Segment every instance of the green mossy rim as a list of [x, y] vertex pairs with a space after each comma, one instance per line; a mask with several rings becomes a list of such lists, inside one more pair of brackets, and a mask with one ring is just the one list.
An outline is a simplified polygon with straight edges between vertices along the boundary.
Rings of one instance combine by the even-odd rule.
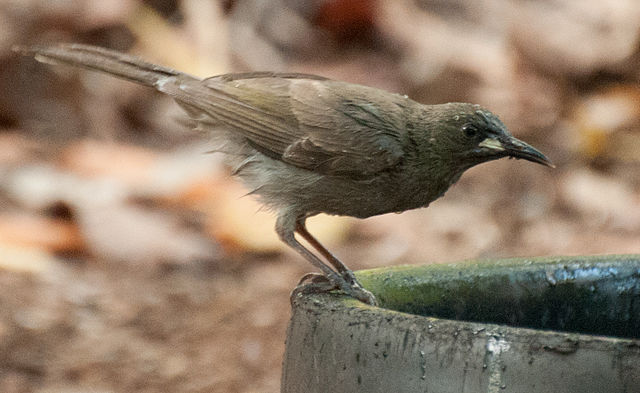
[[588, 334], [593, 334], [631, 338], [640, 338], [640, 255], [604, 255], [599, 256], [546, 257], [540, 258], [515, 258], [496, 260], [474, 260], [450, 264], [404, 265], [358, 271], [356, 275], [364, 287], [373, 292], [382, 308], [418, 315], [457, 320], [498, 324], [539, 329], [548, 329]]

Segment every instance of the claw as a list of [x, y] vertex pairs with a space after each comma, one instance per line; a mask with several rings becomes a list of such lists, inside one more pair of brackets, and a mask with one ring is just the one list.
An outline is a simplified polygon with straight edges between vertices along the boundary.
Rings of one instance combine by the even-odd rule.
[[301, 277], [296, 286], [296, 288], [303, 285], [307, 280], [311, 283], [315, 283], [324, 281], [328, 282], [329, 281], [326, 276], [320, 273], [313, 272], [309, 273], [308, 273]]
[[375, 296], [369, 291], [363, 288], [356, 278], [354, 273], [349, 269], [345, 269], [341, 274], [342, 278], [351, 285], [350, 291], [345, 290], [349, 295], [365, 303], [373, 306], [377, 306], [377, 302]]
[[[339, 288], [336, 287], [336, 286], [327, 280], [323, 282], [312, 282], [308, 284], [300, 284], [295, 287], [291, 293], [290, 298], [291, 305], [293, 306], [294, 299], [309, 294], [326, 293]], [[308, 276], [318, 274], [316, 273], [312, 273], [304, 276], [301, 280], [302, 282]], [[320, 274], [319, 275], [326, 278]]]
[[361, 301], [366, 304], [373, 306], [377, 306], [378, 304], [376, 299], [374, 295], [369, 291], [359, 286], [355, 286], [351, 288], [353, 292], [348, 294], [351, 296]]
[[[339, 279], [333, 276], [328, 277], [319, 273], [307, 273], [301, 278], [296, 287], [291, 294], [291, 302], [293, 305], [293, 300], [306, 294], [321, 293], [326, 293], [335, 290], [340, 290], [354, 298], [372, 306], [377, 306], [377, 302], [375, 296], [369, 291], [365, 289], [360, 285], [352, 271], [348, 270], [337, 276]], [[311, 281], [307, 284], [305, 284], [306, 281]]]

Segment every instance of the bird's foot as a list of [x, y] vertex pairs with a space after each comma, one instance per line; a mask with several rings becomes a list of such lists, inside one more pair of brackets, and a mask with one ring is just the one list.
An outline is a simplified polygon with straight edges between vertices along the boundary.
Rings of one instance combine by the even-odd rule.
[[340, 272], [340, 277], [348, 284], [347, 288], [339, 288], [350, 296], [355, 298], [365, 303], [373, 306], [377, 306], [377, 301], [375, 297], [371, 292], [367, 290], [360, 284], [352, 270], [348, 269]]
[[352, 292], [345, 291], [348, 295], [366, 304], [373, 306], [377, 306], [377, 301], [375, 297], [372, 293], [358, 284], [351, 287], [350, 290]]
[[[329, 281], [326, 276], [320, 273], [312, 272], [306, 274], [300, 278], [299, 282], [297, 283], [296, 288], [303, 286], [304, 286], [305, 282], [313, 283], [317, 283], [324, 282], [328, 283]], [[336, 288], [331, 288], [334, 289]]]
[[[369, 291], [362, 287], [351, 270], [348, 270], [339, 275], [338, 274], [328, 277], [319, 273], [309, 273], [303, 276], [296, 287], [292, 292], [291, 297], [292, 301], [296, 297], [311, 293], [326, 293], [336, 289], [344, 292], [348, 295], [369, 305], [376, 306], [377, 302], [374, 295]], [[309, 280], [309, 284], [304, 283]]]
[[[325, 276], [321, 275], [313, 272], [314, 278], [308, 277], [312, 274], [307, 274], [301, 279], [299, 284], [295, 287], [291, 293], [290, 297], [290, 301], [293, 307], [294, 299], [310, 294], [327, 293], [333, 290], [337, 289], [337, 287], [327, 280]], [[304, 284], [303, 282], [308, 280], [311, 279], [310, 283]], [[324, 278], [324, 280], [319, 280], [318, 277]]]
[[361, 287], [355, 276], [355, 275], [352, 270], [348, 269], [339, 272], [340, 276], [347, 282], [352, 285], [356, 285]]

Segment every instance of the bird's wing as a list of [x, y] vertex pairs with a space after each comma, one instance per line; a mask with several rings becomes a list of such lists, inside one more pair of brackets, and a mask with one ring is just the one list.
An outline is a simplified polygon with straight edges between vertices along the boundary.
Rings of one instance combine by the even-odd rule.
[[297, 74], [254, 73], [250, 74], [232, 74], [180, 85], [183, 94], [170, 93], [174, 98], [193, 109], [202, 111], [195, 120], [206, 121], [207, 115], [215, 121], [240, 133], [258, 150], [271, 157], [299, 167], [327, 174], [366, 178], [397, 165], [403, 158], [403, 140], [405, 136], [404, 111], [410, 100], [398, 95], [388, 93], [372, 88], [324, 79], [316, 76]]

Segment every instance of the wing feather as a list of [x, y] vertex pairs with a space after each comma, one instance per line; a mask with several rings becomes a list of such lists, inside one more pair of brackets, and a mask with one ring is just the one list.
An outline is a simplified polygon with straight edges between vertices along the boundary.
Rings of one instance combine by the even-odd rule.
[[209, 118], [240, 133], [255, 147], [269, 156], [302, 168], [327, 174], [365, 178], [393, 167], [401, 161], [404, 154], [403, 140], [406, 136], [404, 111], [414, 102], [402, 96], [388, 93], [372, 88], [297, 74], [263, 74], [225, 75], [204, 80], [172, 85], [167, 83], [160, 88], [190, 108], [198, 108], [203, 114], [193, 118], [197, 121], [205, 121]]

